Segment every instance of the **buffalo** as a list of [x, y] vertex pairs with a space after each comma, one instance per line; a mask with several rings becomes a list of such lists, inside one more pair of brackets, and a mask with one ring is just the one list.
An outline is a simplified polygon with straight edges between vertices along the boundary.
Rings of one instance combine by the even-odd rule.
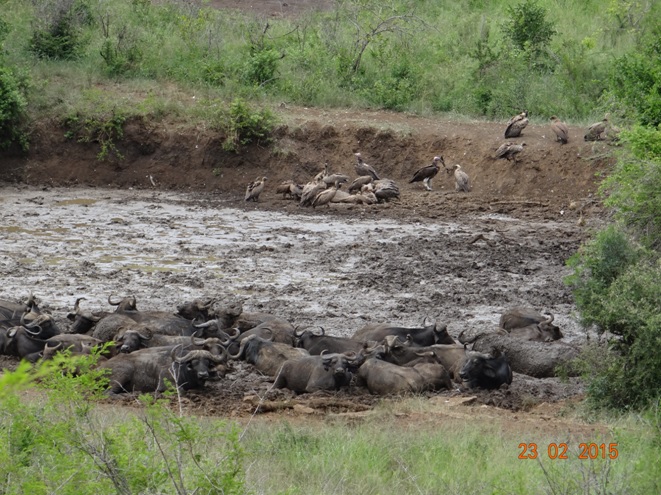
[[498, 389], [502, 384], [511, 384], [512, 380], [512, 370], [505, 354], [495, 351], [490, 354], [485, 354], [475, 351], [471, 351], [468, 355], [459, 373], [465, 385], [470, 388]]
[[238, 352], [234, 354], [228, 354], [231, 359], [243, 359], [248, 363], [254, 365], [257, 370], [266, 375], [272, 376], [276, 376], [286, 361], [309, 356], [309, 353], [304, 349], [296, 348], [284, 343], [276, 342], [269, 340], [253, 334], [241, 341]]
[[420, 346], [428, 346], [436, 344], [454, 344], [454, 341], [447, 331], [447, 325], [440, 325], [433, 321], [429, 322], [425, 319], [422, 327], [413, 328], [401, 327], [389, 324], [369, 324], [355, 332], [352, 339], [364, 342], [372, 340], [379, 342], [390, 335], [397, 336], [404, 341], [410, 334], [413, 344]]
[[367, 387], [370, 393], [380, 395], [415, 393], [438, 390], [444, 388], [451, 389], [452, 385], [449, 374], [442, 364], [432, 361], [424, 361], [418, 362], [412, 366], [401, 366], [376, 358], [369, 358], [360, 367], [357, 374], [357, 384]]
[[170, 382], [179, 390], [186, 390], [203, 387], [205, 383], [211, 376], [214, 366], [221, 363], [225, 356], [217, 356], [203, 350], [190, 350], [179, 345], [174, 347], [170, 346], [142, 349], [132, 353], [121, 353], [99, 365], [99, 369], [109, 369], [109, 394], [116, 394], [127, 392], [162, 392], [166, 390]]
[[323, 354], [319, 356], [310, 356], [287, 360], [283, 364], [274, 383], [274, 388], [287, 388], [297, 393], [309, 393], [321, 390], [336, 390], [344, 386], [349, 386], [352, 376], [351, 367], [356, 365], [356, 357], [344, 354]]
[[325, 330], [320, 326], [320, 331], [316, 333], [311, 330], [296, 331], [295, 335], [297, 340], [296, 345], [307, 350], [312, 355], [319, 355], [324, 351], [331, 353], [360, 352], [366, 344], [356, 340], [343, 337], [338, 337], [325, 335]]

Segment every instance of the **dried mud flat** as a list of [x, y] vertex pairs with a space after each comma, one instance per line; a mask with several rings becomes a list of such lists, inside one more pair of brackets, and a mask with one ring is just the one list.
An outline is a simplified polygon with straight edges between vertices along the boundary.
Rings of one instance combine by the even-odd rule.
[[[64, 326], [76, 298], [85, 297], [84, 308], [108, 311], [107, 295], [135, 294], [139, 309], [174, 310], [179, 303], [201, 297], [214, 297], [224, 301], [242, 301], [246, 311], [264, 311], [282, 316], [297, 326], [320, 325], [330, 334], [347, 336], [368, 322], [390, 322], [416, 326], [428, 315], [446, 323], [454, 338], [463, 330], [487, 329], [497, 324], [501, 311], [514, 305], [527, 305], [553, 312], [568, 341], [578, 344], [586, 337], [572, 315], [574, 308], [570, 291], [563, 285], [566, 259], [576, 251], [586, 231], [576, 224], [576, 217], [527, 207], [505, 213], [497, 209], [470, 208], [468, 214], [419, 219], [408, 207], [408, 200], [373, 206], [336, 205], [317, 211], [301, 209], [271, 192], [265, 192], [261, 203], [247, 204], [232, 194], [195, 194], [145, 190], [8, 186], [0, 189], [0, 253], [1, 299], [25, 299], [31, 290]], [[205, 390], [189, 392], [184, 400], [187, 409], [198, 414], [241, 418], [250, 415], [263, 397], [262, 410], [291, 415], [317, 413], [363, 413], [382, 400], [356, 387], [334, 393], [306, 394], [296, 397], [286, 391], [268, 391], [272, 382], [238, 362], [221, 381], [210, 382]], [[489, 392], [449, 391], [427, 395], [435, 404], [451, 404], [471, 396], [473, 402], [516, 411], [543, 403], [553, 403], [579, 397], [583, 390], [579, 380], [536, 379], [516, 374], [511, 386]], [[417, 202], [437, 200], [443, 193], [414, 193]], [[11, 368], [16, 363], [4, 356], [0, 365]], [[130, 405], [135, 398], [128, 397], [119, 401]]]

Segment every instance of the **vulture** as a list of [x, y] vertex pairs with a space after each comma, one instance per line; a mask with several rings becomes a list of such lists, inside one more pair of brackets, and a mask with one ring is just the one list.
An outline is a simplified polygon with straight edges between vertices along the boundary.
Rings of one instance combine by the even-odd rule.
[[509, 119], [505, 133], [505, 138], [511, 138], [520, 136], [523, 129], [527, 126], [529, 122], [528, 117], [527, 119], [528, 113], [526, 109], [523, 112]]
[[602, 121], [595, 123], [588, 127], [587, 132], [584, 136], [584, 141], [596, 141], [604, 139], [602, 135], [606, 130], [607, 124], [609, 119], [605, 117]]
[[379, 202], [399, 198], [400, 194], [399, 188], [393, 180], [389, 179], [381, 179], [373, 182], [374, 190], [374, 194]]
[[292, 199], [299, 199], [302, 192], [302, 186], [296, 183], [292, 180], [286, 180], [281, 183], [276, 189], [276, 194], [282, 194], [284, 200], [288, 197]]
[[445, 168], [445, 163], [442, 156], [435, 156], [431, 164], [420, 169], [416, 171], [409, 183], [420, 182], [422, 181], [428, 191], [432, 191], [431, 182], [432, 180], [437, 174], [440, 169], [439, 163], [442, 163]]
[[261, 177], [261, 179], [258, 179], [250, 183], [246, 188], [245, 201], [253, 200], [253, 201], [257, 202], [260, 195], [264, 188], [265, 182], [267, 179], [267, 177]]
[[313, 208], [320, 206], [327, 205], [328, 208], [330, 208], [330, 204], [337, 192], [341, 186], [340, 182], [337, 180], [333, 186], [318, 193], [313, 199], [311, 204]]
[[327, 162], [324, 165], [324, 170], [320, 172], [314, 177], [313, 181], [316, 182], [322, 180], [330, 174], [329, 165]]
[[306, 184], [303, 188], [300, 198], [299, 206], [310, 206], [318, 193], [326, 189], [326, 184], [321, 180], [317, 182], [310, 182]]
[[525, 141], [518, 145], [512, 142], [504, 142], [497, 150], [495, 156], [497, 158], [504, 158], [511, 162], [513, 159], [516, 164], [516, 155], [520, 153], [526, 145]]
[[364, 175], [366, 176], [361, 176], [355, 179], [351, 184], [348, 189], [349, 193], [354, 193], [354, 192], [362, 190], [362, 187], [372, 182], [373, 180], [372, 176], [368, 175]]
[[337, 182], [341, 184], [348, 182], [350, 178], [346, 175], [342, 174], [332, 174], [324, 177], [322, 180], [327, 186], [331, 186]]
[[568, 143], [569, 131], [567, 125], [563, 122], [559, 120], [555, 115], [550, 118], [551, 122], [551, 128], [556, 136], [556, 140], [564, 144]]
[[363, 176], [367, 175], [371, 176], [375, 181], [380, 179], [377, 173], [373, 167], [364, 162], [360, 153], [354, 153], [357, 159], [357, 163], [355, 165], [355, 170], [358, 176]]
[[460, 165], [456, 164], [454, 167], [455, 185], [456, 191], [470, 192], [471, 188], [469, 176], [462, 170]]

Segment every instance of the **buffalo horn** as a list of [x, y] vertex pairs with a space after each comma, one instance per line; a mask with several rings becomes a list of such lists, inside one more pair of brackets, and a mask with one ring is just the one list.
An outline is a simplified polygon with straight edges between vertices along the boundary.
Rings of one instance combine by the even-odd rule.
[[232, 354], [228, 352], [228, 357], [232, 359], [241, 359], [245, 349], [245, 347], [248, 341], [253, 340], [253, 339], [258, 337], [259, 336], [253, 334], [242, 340], [239, 347], [237, 354]]

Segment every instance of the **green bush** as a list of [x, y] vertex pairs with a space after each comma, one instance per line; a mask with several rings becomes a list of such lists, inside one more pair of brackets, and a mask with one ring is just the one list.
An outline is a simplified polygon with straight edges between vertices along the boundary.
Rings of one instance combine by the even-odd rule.
[[611, 69], [609, 85], [612, 95], [626, 108], [633, 119], [645, 126], [658, 127], [661, 123], [661, 30], [657, 26], [652, 35], [650, 41], [643, 43], [639, 50], [633, 51], [616, 59]]
[[557, 34], [554, 23], [547, 19], [547, 10], [538, 4], [536, 0], [527, 0], [515, 6], [509, 6], [506, 11], [509, 17], [502, 26], [505, 37], [510, 40], [514, 48], [527, 54], [529, 60], [535, 68], [542, 69], [547, 67], [550, 61], [544, 56], [553, 38]]
[[595, 349], [590, 358], [586, 355], [582, 358], [588, 387], [588, 396], [593, 405], [607, 408], [640, 410], [651, 405], [661, 397], [661, 361], [658, 349], [661, 342], [661, 263], [645, 260], [631, 266], [614, 281], [601, 297], [599, 324], [602, 329], [609, 330], [620, 337], [611, 340], [608, 347], [602, 346]]
[[[112, 407], [97, 408], [97, 403], [103, 399], [107, 380], [100, 371], [94, 371], [95, 356], [72, 358], [62, 354], [51, 361], [39, 363], [34, 369], [24, 361], [15, 372], [4, 372], [0, 377], [0, 494], [28, 493], [38, 495], [50, 493], [73, 495], [92, 493], [97, 495], [171, 493], [228, 494], [238, 495], [246, 492], [243, 465], [244, 454], [240, 445], [237, 428], [222, 421], [177, 415], [170, 409], [170, 399], [155, 400], [147, 395], [142, 397], [143, 408], [128, 414], [115, 414]], [[26, 395], [26, 388], [39, 389]]]
[[641, 254], [633, 245], [628, 236], [620, 229], [612, 225], [597, 234], [595, 238], [581, 247], [579, 251], [570, 258], [567, 263], [574, 272], [564, 280], [572, 288], [576, 305], [580, 313], [582, 323], [586, 326], [596, 324], [601, 332], [608, 330], [621, 336], [623, 331], [616, 328], [609, 328], [604, 326], [604, 315], [608, 302], [608, 294], [611, 286], [617, 279], [623, 273], [640, 258]]
[[254, 142], [265, 143], [270, 142], [270, 136], [275, 124], [275, 116], [267, 109], [255, 110], [241, 98], [236, 98], [230, 104], [229, 108], [216, 101], [218, 110], [213, 117], [214, 127], [224, 132], [225, 136], [223, 143], [223, 150], [238, 152], [241, 146]]
[[4, 66], [0, 63], [0, 149], [6, 149], [15, 143], [19, 144], [23, 150], [27, 150], [28, 146], [28, 138], [24, 126], [26, 117], [27, 101], [26, 95], [27, 89], [27, 77], [22, 78], [9, 68]]
[[87, 41], [83, 34], [82, 26], [92, 24], [92, 15], [88, 3], [83, 0], [58, 0], [54, 1], [35, 1], [36, 20], [34, 30], [29, 41], [29, 50], [39, 58], [60, 59], [72, 59], [77, 57]]
[[123, 138], [124, 132], [123, 127], [127, 117], [120, 111], [114, 108], [106, 113], [101, 112], [90, 115], [80, 113], [76, 113], [66, 116], [64, 120], [64, 124], [67, 129], [66, 138], [73, 139], [80, 143], [87, 143], [94, 142], [100, 144], [100, 150], [97, 156], [98, 160], [115, 159], [122, 160], [123, 156], [116, 145], [117, 141]]
[[661, 130], [638, 126], [621, 133], [621, 139], [629, 152], [622, 154], [613, 171], [606, 179], [601, 186], [602, 191], [609, 194], [605, 204], [614, 209], [616, 218], [634, 233], [638, 241], [647, 247], [658, 251], [661, 250], [661, 183]]

